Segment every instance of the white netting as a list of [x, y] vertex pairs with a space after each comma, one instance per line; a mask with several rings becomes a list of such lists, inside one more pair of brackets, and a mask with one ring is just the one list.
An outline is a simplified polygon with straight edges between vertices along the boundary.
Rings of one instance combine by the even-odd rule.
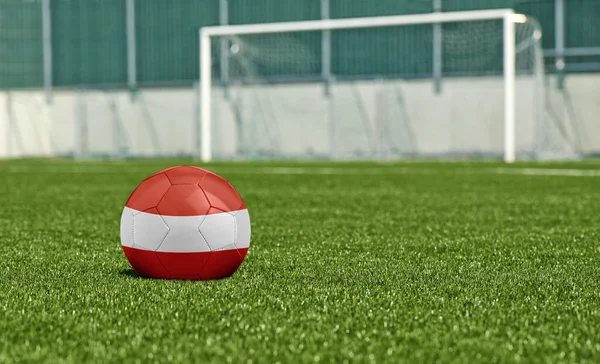
[[[441, 93], [435, 93], [431, 77], [433, 66], [433, 24], [337, 30], [330, 31], [330, 78], [325, 78], [323, 56], [323, 31], [211, 37], [213, 56], [212, 74], [213, 154], [219, 158], [295, 157], [360, 158], [453, 157], [502, 157], [504, 150], [503, 26], [501, 19], [443, 24], [441, 45], [443, 80]], [[516, 25], [516, 144], [518, 158], [550, 157], [563, 158], [577, 155], [577, 142], [562, 118], [553, 114], [546, 93], [539, 29], [533, 21]]]

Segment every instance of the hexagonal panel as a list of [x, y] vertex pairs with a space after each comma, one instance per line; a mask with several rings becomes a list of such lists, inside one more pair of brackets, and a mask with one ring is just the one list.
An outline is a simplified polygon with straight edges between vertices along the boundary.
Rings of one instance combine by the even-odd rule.
[[235, 221], [235, 217], [228, 213], [217, 210], [211, 208], [209, 213], [199, 226], [199, 230], [208, 245], [212, 251], [220, 250], [227, 246], [231, 246], [235, 247], [235, 236], [236, 232]]
[[135, 249], [123, 246], [123, 249], [126, 256], [132, 267], [140, 276], [154, 278], [168, 278], [170, 275], [165, 269], [159, 260], [155, 252], [146, 250]]
[[170, 167], [159, 171], [154, 173], [154, 174], [150, 175], [153, 176], [160, 174], [163, 174], [168, 171], [174, 168], [176, 168], [179, 166], [172, 166], [174, 167]]
[[212, 252], [206, 264], [200, 273], [200, 279], [219, 279], [231, 276], [239, 267], [243, 261], [243, 257], [239, 253], [237, 249], [233, 246], [230, 246], [225, 249]]
[[132, 193], [126, 203], [126, 206], [137, 211], [144, 211], [151, 208], [156, 207], [167, 191], [171, 186], [170, 182], [164, 174], [156, 174], [143, 181]]
[[201, 189], [196, 185], [175, 185], [170, 187], [156, 208], [162, 216], [191, 216], [206, 215], [210, 207], [208, 200]]
[[200, 226], [205, 219], [207, 215], [203, 215], [201, 216], [163, 216], [163, 218], [170, 230], [160, 247], [158, 249], [159, 252], [208, 252], [211, 250], [198, 230], [198, 226]]
[[173, 185], [182, 184], [192, 184], [197, 185], [207, 172], [203, 169], [197, 167], [189, 166], [179, 166], [167, 170], [164, 172], [170, 181]]
[[229, 182], [221, 177], [209, 171], [200, 182], [200, 186], [206, 195], [212, 207], [214, 207], [225, 212], [235, 211], [246, 207], [245, 206], [241, 198], [237, 192]]
[[242, 260], [244, 260], [247, 254], [249, 249], [247, 248], [238, 248], [238, 252], [242, 258]]
[[198, 275], [202, 270], [211, 256], [211, 252], [194, 252], [184, 253], [162, 252], [156, 252], [157, 256], [162, 264], [172, 277], [175, 277], [187, 279], [193, 279], [193, 275]]
[[120, 239], [123, 246], [132, 247], [134, 242], [133, 233], [134, 214], [130, 208], [126, 207], [123, 210], [120, 223]]
[[139, 213], [134, 216], [133, 223], [133, 240], [134, 244], [133, 247], [136, 248], [154, 251], [158, 249], [169, 232], [169, 228], [163, 219], [158, 213], [157, 209], [153, 208]]
[[236, 239], [235, 244], [238, 249], [249, 248], [251, 237], [251, 230], [250, 219], [249, 214], [247, 209], [242, 209], [244, 210], [240, 210], [234, 215], [236, 228]]

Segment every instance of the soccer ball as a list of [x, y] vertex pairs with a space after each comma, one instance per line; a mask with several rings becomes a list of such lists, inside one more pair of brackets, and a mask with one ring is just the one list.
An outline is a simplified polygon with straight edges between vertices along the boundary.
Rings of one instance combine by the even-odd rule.
[[246, 206], [237, 192], [228, 181], [214, 173], [201, 168], [189, 166], [179, 166], [160, 171], [143, 180], [128, 198], [122, 214], [120, 228], [121, 243], [126, 257], [135, 271], [142, 277], [200, 280], [217, 279], [231, 276], [238, 268], [246, 256], [250, 241], [250, 220]]

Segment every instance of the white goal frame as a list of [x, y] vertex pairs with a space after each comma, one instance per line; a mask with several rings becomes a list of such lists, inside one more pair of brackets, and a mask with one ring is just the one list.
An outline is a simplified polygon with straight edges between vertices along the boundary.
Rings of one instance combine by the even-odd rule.
[[430, 13], [424, 14], [356, 18], [270, 23], [242, 25], [229, 25], [202, 27], [199, 32], [200, 52], [200, 88], [199, 93], [200, 121], [197, 151], [202, 162], [208, 162], [212, 161], [212, 147], [211, 88], [212, 84], [211, 65], [211, 37], [218, 36], [258, 34], [310, 31], [367, 28], [423, 24], [434, 24], [456, 22], [491, 20], [503, 20], [503, 34], [504, 46], [503, 58], [504, 102], [504, 145], [503, 158], [505, 162], [510, 163], [514, 162], [516, 158], [515, 135], [515, 90], [516, 66], [515, 23], [524, 23], [527, 18], [523, 15], [517, 14], [511, 9], [498, 9], [496, 10], [484, 10]]

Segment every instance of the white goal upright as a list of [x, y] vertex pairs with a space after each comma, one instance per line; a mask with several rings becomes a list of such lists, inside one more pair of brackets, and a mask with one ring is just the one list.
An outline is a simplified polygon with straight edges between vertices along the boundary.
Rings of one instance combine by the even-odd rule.
[[[549, 121], [545, 111], [543, 60], [540, 45], [541, 32], [536, 22], [509, 9], [375, 17], [206, 27], [200, 28], [200, 58], [198, 154], [204, 163], [217, 158], [263, 158], [310, 157], [343, 158], [497, 157], [512, 163], [522, 154], [525, 158], [535, 158], [546, 152], [568, 153], [568, 141], [562, 140], [555, 121]], [[442, 76], [442, 90], [434, 90], [432, 78]]]

